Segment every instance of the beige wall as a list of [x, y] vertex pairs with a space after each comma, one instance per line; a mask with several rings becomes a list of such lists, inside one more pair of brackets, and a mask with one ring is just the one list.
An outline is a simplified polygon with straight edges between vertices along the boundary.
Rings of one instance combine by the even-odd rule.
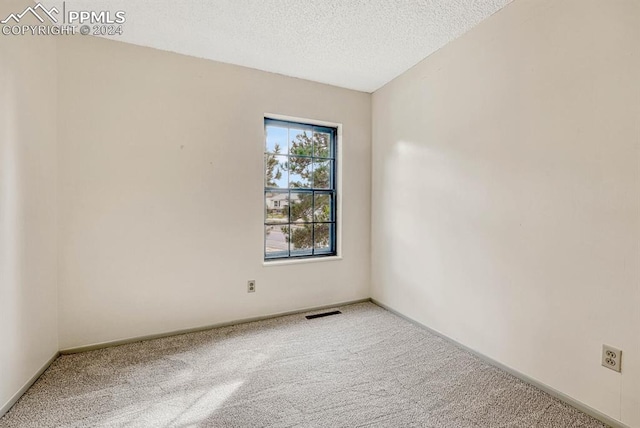
[[[372, 297], [456, 340], [632, 426], [640, 427], [640, 165], [640, 4], [637, 0], [595, 1], [518, 0], [373, 94], [373, 140]], [[622, 375], [599, 366], [603, 342], [625, 350]]]
[[[57, 321], [57, 299], [56, 148], [56, 56], [55, 39], [44, 37], [12, 37], [0, 36], [0, 409], [10, 402], [14, 396], [58, 350]], [[0, 5], [0, 16], [4, 17], [13, 10], [24, 8], [24, 2], [3, 1]]]
[[[254, 70], [101, 39], [75, 37], [59, 42], [60, 289], [60, 346], [64, 348], [158, 333], [368, 297], [370, 266], [370, 94], [357, 92]], [[342, 260], [272, 267], [263, 267], [263, 114], [271, 113], [343, 123], [343, 207]], [[257, 280], [257, 293], [246, 293], [246, 280]]]

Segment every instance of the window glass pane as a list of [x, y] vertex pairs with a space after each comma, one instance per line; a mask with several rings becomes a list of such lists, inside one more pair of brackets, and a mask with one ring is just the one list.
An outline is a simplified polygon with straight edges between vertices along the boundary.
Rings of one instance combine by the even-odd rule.
[[331, 173], [333, 165], [333, 161], [329, 160], [319, 161], [315, 159], [313, 167], [313, 187], [317, 189], [327, 189], [331, 188]]
[[269, 154], [265, 154], [265, 187], [284, 188], [288, 188], [289, 175], [287, 169], [287, 156], [280, 156]]
[[289, 223], [289, 197], [288, 192], [266, 192], [265, 195], [266, 223]]
[[291, 191], [291, 201], [290, 216], [291, 222], [313, 222], [313, 192], [295, 192]]
[[291, 256], [312, 255], [313, 239], [313, 224], [306, 224], [302, 225], [291, 225]]
[[292, 188], [311, 188], [313, 176], [312, 171], [312, 161], [310, 158], [296, 157], [290, 157], [288, 163], [288, 169], [290, 173], [289, 178], [289, 186]]
[[289, 150], [291, 155], [306, 156], [312, 156], [313, 150], [313, 142], [311, 132], [307, 130], [291, 128], [289, 130]]
[[266, 143], [265, 152], [275, 154], [288, 154], [288, 130], [286, 127], [274, 126], [266, 126]]
[[288, 237], [289, 227], [287, 226], [267, 225], [269, 226], [265, 226], [265, 253], [266, 257], [284, 257], [288, 256], [288, 248], [289, 250]]
[[331, 243], [333, 232], [334, 225], [329, 223], [323, 224], [314, 224], [315, 231], [314, 236], [314, 248], [316, 254], [324, 252], [326, 253], [331, 252]]
[[331, 135], [327, 133], [321, 132], [314, 132], [313, 136], [314, 150], [314, 156], [327, 158], [332, 157], [330, 150]]
[[333, 220], [332, 198], [330, 194], [326, 193], [316, 193], [314, 197], [315, 197], [314, 213], [314, 221], [319, 222], [329, 222]]

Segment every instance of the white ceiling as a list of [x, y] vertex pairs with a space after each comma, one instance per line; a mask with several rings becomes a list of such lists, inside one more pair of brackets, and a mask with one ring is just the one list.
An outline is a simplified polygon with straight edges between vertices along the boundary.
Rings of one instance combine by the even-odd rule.
[[[177, 0], [66, 0], [66, 10], [125, 10], [127, 21], [123, 26], [123, 35], [110, 38], [130, 43], [282, 74], [367, 92], [373, 92], [426, 57], [506, 5], [512, 0]], [[42, 3], [61, 7], [62, 1], [49, 0]]]

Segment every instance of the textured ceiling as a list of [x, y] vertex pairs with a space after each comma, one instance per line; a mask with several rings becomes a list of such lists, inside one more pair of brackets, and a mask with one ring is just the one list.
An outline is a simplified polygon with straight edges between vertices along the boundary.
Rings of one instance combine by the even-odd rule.
[[[130, 43], [258, 69], [368, 92], [374, 91], [507, 4], [512, 0], [183, 0], [179, 1], [157, 0], [66, 0], [66, 10], [125, 10], [127, 21], [123, 26], [124, 35], [109, 37]], [[45, 1], [44, 4], [62, 6], [62, 1]]]

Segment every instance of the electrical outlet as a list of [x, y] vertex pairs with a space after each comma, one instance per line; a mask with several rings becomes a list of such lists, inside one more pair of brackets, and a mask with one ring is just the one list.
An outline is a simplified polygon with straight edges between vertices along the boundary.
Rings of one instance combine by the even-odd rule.
[[254, 280], [249, 280], [247, 283], [247, 291], [248, 293], [252, 293], [256, 291], [256, 281]]
[[621, 372], [621, 365], [622, 351], [616, 348], [612, 347], [608, 345], [603, 345], [602, 358], [602, 366], [606, 367], [617, 372]]

